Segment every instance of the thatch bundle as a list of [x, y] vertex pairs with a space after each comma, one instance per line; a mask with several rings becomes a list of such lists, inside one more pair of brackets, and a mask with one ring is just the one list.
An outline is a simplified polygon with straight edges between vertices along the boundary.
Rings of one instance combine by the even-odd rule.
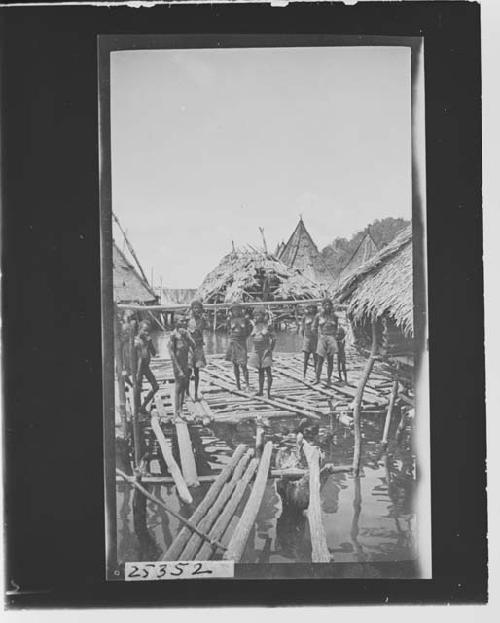
[[390, 319], [401, 331], [406, 337], [413, 337], [413, 288], [412, 231], [410, 225], [375, 256], [356, 270], [341, 282], [335, 293], [335, 299], [339, 302], [344, 302], [348, 303], [347, 314], [354, 323], [363, 323], [366, 319], [375, 320], [383, 317]]
[[217, 267], [208, 274], [197, 291], [196, 297], [207, 303], [230, 303], [234, 302], [304, 300], [321, 297], [323, 293], [320, 286], [303, 276], [299, 270], [290, 268], [270, 254], [258, 251], [235, 250], [223, 258]]

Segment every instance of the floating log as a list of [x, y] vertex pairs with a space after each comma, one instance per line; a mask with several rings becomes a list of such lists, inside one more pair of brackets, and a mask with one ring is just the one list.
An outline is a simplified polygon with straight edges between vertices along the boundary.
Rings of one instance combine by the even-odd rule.
[[158, 417], [152, 415], [151, 420], [151, 425], [157, 439], [164, 459], [168, 469], [175, 482], [179, 497], [187, 504], [192, 504], [193, 500], [182, 474], [174, 458], [171, 450], [162, 432]]
[[196, 470], [196, 464], [191, 440], [188, 427], [185, 421], [180, 421], [177, 417], [175, 424], [179, 449], [182, 473], [187, 486], [198, 486], [199, 483]]
[[[245, 491], [259, 464], [259, 460], [254, 457], [249, 464], [242, 478], [237, 484], [231, 497], [226, 507], [216, 521], [209, 533], [214, 540], [220, 540], [224, 534], [234, 515], [244, 495]], [[197, 560], [209, 560], [215, 549], [205, 542], [197, 554]]]
[[[312, 547], [312, 562], [330, 562], [330, 553], [328, 549], [326, 537], [322, 520], [320, 500], [320, 456], [319, 449], [311, 445], [304, 441], [303, 447], [309, 469], [309, 505], [307, 511]], [[229, 554], [229, 549], [225, 554]]]
[[228, 548], [224, 555], [224, 559], [239, 562], [242, 556], [251, 530], [255, 522], [263, 497], [267, 482], [272, 451], [272, 442], [270, 441], [265, 445], [259, 465], [256, 478], [250, 495], [244, 510], [236, 527], [229, 543]]
[[[246, 466], [252, 455], [252, 452], [247, 452], [240, 460], [234, 471], [233, 475], [230, 481], [226, 483], [216, 500], [207, 513], [200, 521], [197, 525], [198, 529], [204, 533], [208, 532], [231, 496], [238, 482], [241, 478], [245, 470]], [[198, 534], [193, 534], [190, 539], [185, 548], [178, 559], [181, 560], [193, 560], [202, 542]]]
[[189, 520], [185, 518], [169, 507], [161, 500], [152, 495], [133, 478], [128, 476], [123, 472], [118, 469], [116, 471], [119, 476], [133, 486], [152, 502], [158, 505], [182, 523], [189, 529], [196, 533], [203, 539], [209, 543], [212, 547], [216, 547], [222, 550], [226, 549], [222, 544], [214, 540], [206, 534], [200, 531], [196, 526], [196, 525]]
[[[230, 476], [233, 470], [245, 452], [246, 445], [238, 445], [230, 460], [224, 467], [211, 486], [191, 517], [191, 521], [196, 524], [206, 513], [214, 502], [225, 483]], [[191, 533], [188, 528], [183, 528], [179, 533], [163, 556], [161, 560], [177, 560], [180, 554], [189, 540]]]

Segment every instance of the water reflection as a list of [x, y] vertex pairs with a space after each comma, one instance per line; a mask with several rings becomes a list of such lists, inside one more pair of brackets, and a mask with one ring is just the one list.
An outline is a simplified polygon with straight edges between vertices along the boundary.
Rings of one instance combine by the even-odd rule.
[[[384, 418], [373, 416], [362, 421], [363, 446], [361, 475], [356, 479], [345, 473], [323, 474], [321, 480], [321, 506], [328, 545], [335, 561], [348, 562], [407, 560], [414, 558], [413, 518], [413, 497], [415, 481], [415, 462], [408, 434], [399, 443], [391, 442], [384, 454], [379, 453]], [[311, 561], [311, 546], [307, 519], [303, 512], [284, 503], [277, 490], [278, 482], [270, 479], [244, 559], [245, 562], [280, 562]], [[178, 530], [178, 522], [151, 503], [137, 505], [128, 485], [118, 486], [118, 550], [121, 560], [138, 560], [158, 556], [167, 549]], [[207, 475], [221, 468], [239, 443], [253, 446], [255, 437], [255, 422], [244, 421], [237, 424], [215, 423], [206, 427], [190, 425], [198, 474]], [[344, 465], [352, 462], [353, 446], [352, 430], [326, 416], [319, 424], [315, 442], [319, 444], [327, 462]], [[207, 492], [210, 482], [191, 489], [194, 500], [192, 505], [181, 504], [172, 485], [154, 485], [154, 494], [185, 517], [189, 517]], [[293, 430], [299, 424], [299, 418], [271, 418], [267, 437], [273, 441], [275, 451], [294, 442]], [[178, 450], [173, 427], [163, 429], [166, 436], [171, 438], [174, 456], [179, 460]], [[153, 441], [150, 449], [155, 458], [161, 458]], [[244, 503], [237, 509], [240, 514]]]

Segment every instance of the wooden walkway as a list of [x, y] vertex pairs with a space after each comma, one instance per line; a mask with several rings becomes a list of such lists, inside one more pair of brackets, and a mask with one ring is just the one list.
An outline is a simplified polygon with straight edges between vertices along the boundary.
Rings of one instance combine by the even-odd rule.
[[[235, 422], [255, 418], [294, 417], [317, 419], [336, 411], [348, 418], [357, 384], [363, 372], [365, 360], [357, 354], [350, 352], [347, 359], [348, 384], [340, 383], [334, 377], [331, 387], [325, 384], [313, 385], [314, 377], [311, 366], [306, 381], [302, 377], [302, 353], [279, 353], [274, 356], [272, 398], [257, 396], [255, 390], [256, 372], [250, 368], [250, 392], [237, 390], [233, 377], [231, 364], [221, 355], [209, 355], [207, 366], [200, 372], [200, 400], [194, 403], [189, 397], [185, 402], [181, 418], [174, 417], [174, 379], [171, 360], [157, 358], [152, 361], [152, 369], [161, 387], [155, 398], [155, 408], [151, 424], [168, 471], [175, 484], [179, 497], [188, 504], [192, 503], [190, 488], [209, 478], [200, 478], [196, 472], [196, 464], [188, 426], [188, 422]], [[237, 562], [242, 558], [247, 541], [258, 514], [267, 480], [272, 474], [271, 465], [272, 443], [267, 441], [260, 456], [256, 456], [253, 448], [238, 446], [229, 461], [218, 474], [210, 477], [211, 485], [203, 499], [190, 518], [191, 525], [196, 527], [196, 532], [185, 524], [161, 559], [166, 560], [207, 560], [211, 558], [226, 558]], [[310, 497], [308, 515], [313, 543], [313, 562], [328, 562], [329, 556], [321, 520], [319, 496], [319, 454], [316, 447], [306, 445], [305, 452], [310, 472]], [[393, 379], [391, 373], [383, 363], [376, 362], [363, 396], [362, 412], [382, 415], [389, 405]], [[174, 424], [179, 450], [179, 465], [175, 461], [169, 440], [165, 437], [161, 424], [167, 422]], [[147, 382], [143, 388], [144, 393], [150, 389]]]

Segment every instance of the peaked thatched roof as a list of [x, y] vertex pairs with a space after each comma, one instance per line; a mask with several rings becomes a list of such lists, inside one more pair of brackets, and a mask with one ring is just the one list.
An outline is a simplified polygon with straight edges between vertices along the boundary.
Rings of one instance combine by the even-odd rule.
[[127, 259], [117, 245], [113, 241], [113, 282], [114, 300], [118, 303], [128, 303], [151, 304], [156, 303], [157, 297], [149, 286], [141, 277]]
[[367, 231], [349, 259], [348, 261], [342, 269], [339, 279], [339, 283], [350, 274], [352, 273], [370, 259], [377, 254], [378, 248], [369, 231]]
[[412, 230], [410, 225], [401, 232], [386, 246], [371, 259], [345, 278], [340, 284], [335, 293], [335, 300], [348, 304], [347, 315], [356, 322], [368, 318], [374, 319], [386, 315], [390, 317], [404, 334], [408, 336], [413, 336], [413, 272], [412, 249]]
[[330, 286], [333, 282], [334, 278], [323, 259], [317, 247], [305, 226], [301, 216], [297, 226], [287, 242], [280, 251], [278, 258], [286, 265], [298, 269], [307, 278], [325, 286]]
[[305, 300], [322, 296], [323, 292], [318, 284], [307, 279], [297, 270], [287, 266], [273, 255], [255, 250], [251, 251], [235, 250], [223, 258], [217, 267], [207, 275], [196, 293], [196, 297], [207, 303], [229, 303], [237, 301], [259, 301], [272, 300], [276, 301], [295, 300]]

